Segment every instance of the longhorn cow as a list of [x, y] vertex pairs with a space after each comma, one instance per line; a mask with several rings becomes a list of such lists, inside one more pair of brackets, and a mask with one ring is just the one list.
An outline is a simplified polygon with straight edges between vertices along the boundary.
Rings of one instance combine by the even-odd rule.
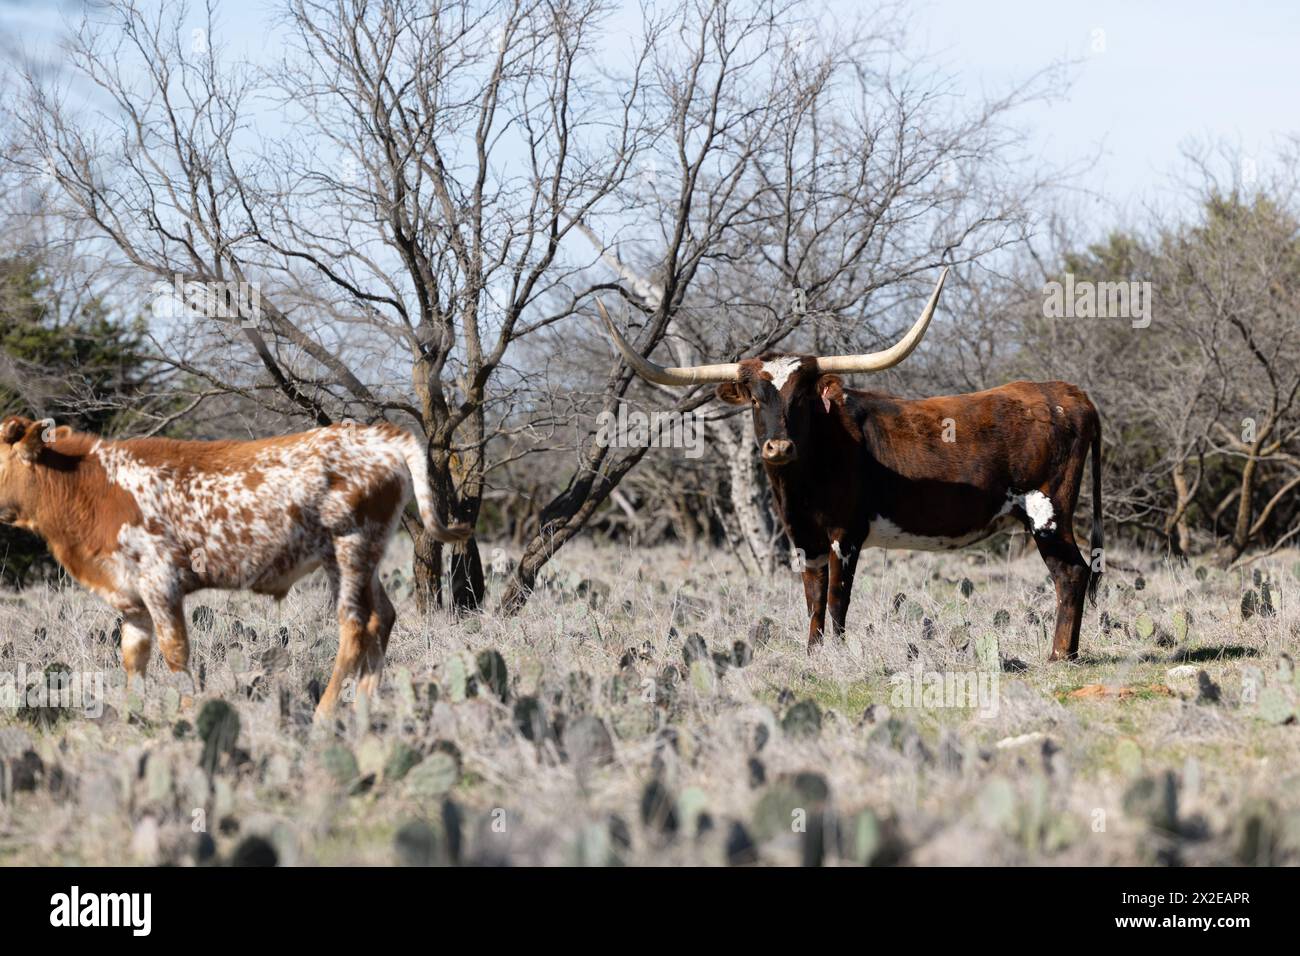
[[185, 595], [201, 589], [245, 589], [282, 599], [299, 578], [323, 568], [336, 599], [340, 641], [332, 676], [319, 701], [317, 718], [329, 716], [346, 679], [357, 674], [360, 690], [375, 695], [396, 613], [379, 579], [379, 563], [408, 501], [414, 496], [422, 520], [435, 539], [449, 543], [465, 542], [471, 529], [442, 523], [429, 493], [425, 447], [414, 436], [391, 424], [336, 425], [299, 434], [252, 441], [178, 441], [154, 438], [113, 441], [13, 415], [0, 422], [0, 521], [40, 534], [62, 567], [121, 614], [121, 654], [128, 678], [143, 681], [154, 636], [170, 671], [189, 673], [189, 642], [184, 611]]
[[[917, 347], [932, 320], [947, 273], [945, 269], [919, 319], [901, 339], [884, 351], [861, 355], [817, 356], [768, 353], [733, 363], [679, 368], [658, 366], [636, 352], [618, 331], [601, 302], [596, 303], [609, 334], [630, 367], [644, 380], [673, 387], [717, 383], [716, 397], [732, 405], [751, 405], [763, 463], [782, 523], [793, 545], [804, 554], [803, 583], [809, 616], [809, 650], [821, 641], [828, 613], [833, 634], [843, 632], [856, 568], [863, 548], [946, 551], [972, 545], [1019, 523], [1031, 534], [1056, 586], [1057, 620], [1048, 660], [1072, 659], [1077, 655], [1085, 593], [1095, 601], [1102, 545], [1099, 415], [1086, 394], [1072, 384], [1015, 382], [980, 392], [915, 400], [845, 386], [841, 375], [882, 371], [900, 363]], [[1085, 560], [1075, 542], [1073, 519], [1088, 451], [1092, 454], [1093, 515], [1090, 545], [1094, 561]]]

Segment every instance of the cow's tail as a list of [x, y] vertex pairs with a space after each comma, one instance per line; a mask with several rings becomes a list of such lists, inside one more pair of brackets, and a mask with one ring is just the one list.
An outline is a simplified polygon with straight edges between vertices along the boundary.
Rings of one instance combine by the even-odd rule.
[[409, 474], [421, 520], [428, 532], [438, 541], [446, 543], [463, 543], [471, 536], [472, 528], [467, 524], [456, 524], [449, 527], [441, 520], [434, 505], [429, 485], [426, 448], [413, 434], [402, 432], [398, 444]]
[[1103, 514], [1102, 503], [1101, 454], [1101, 432], [1100, 419], [1094, 411], [1094, 425], [1091, 443], [1092, 503], [1093, 512], [1090, 542], [1088, 595], [1093, 605], [1096, 606], [1096, 591], [1104, 566]]

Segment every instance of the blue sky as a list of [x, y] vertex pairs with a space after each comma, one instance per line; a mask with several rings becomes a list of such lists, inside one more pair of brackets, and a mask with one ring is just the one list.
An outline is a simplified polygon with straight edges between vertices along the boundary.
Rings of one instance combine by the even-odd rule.
[[[1051, 104], [1030, 106], [1019, 114], [1034, 154], [1057, 167], [1095, 156], [1096, 162], [1074, 182], [1108, 208], [1109, 218], [1139, 215], [1143, 204], [1171, 198], [1170, 177], [1180, 167], [1180, 148], [1193, 141], [1225, 142], [1244, 151], [1264, 174], [1279, 135], [1300, 132], [1300, 113], [1294, 99], [1300, 88], [1300, 2], [1215, 3], [1166, 0], [1076, 3], [1043, 0], [931, 0], [907, 5], [912, 46], [956, 79], [958, 88], [976, 94], [1001, 91], [1059, 60], [1077, 60], [1067, 96]], [[217, 0], [230, 46], [255, 59], [279, 55], [272, 23], [273, 0]], [[0, 2], [0, 31], [31, 45], [53, 35], [52, 24], [76, 5]], [[825, 5], [809, 1], [809, 11], [826, 8], [825, 22], [833, 23], [863, 8], [852, 0], [835, 0]], [[637, 3], [627, 3], [612, 24], [632, 26], [639, 16]]]
[[[976, 89], [1008, 83], [1058, 58], [1080, 59], [1067, 98], [1051, 106], [1031, 108], [1025, 115], [1041, 155], [1055, 164], [1099, 152], [1096, 164], [1080, 182], [1130, 213], [1143, 201], [1164, 199], [1170, 173], [1180, 166], [1180, 148], [1192, 140], [1220, 140], [1241, 148], [1264, 173], [1279, 134], [1300, 133], [1300, 113], [1294, 100], [1300, 88], [1300, 3], [1122, 2], [1061, 3], [1006, 0], [994, 3], [967, 3], [943, 0], [916, 9], [917, 38]], [[1104, 38], [1104, 52], [1093, 52], [1095, 36]]]

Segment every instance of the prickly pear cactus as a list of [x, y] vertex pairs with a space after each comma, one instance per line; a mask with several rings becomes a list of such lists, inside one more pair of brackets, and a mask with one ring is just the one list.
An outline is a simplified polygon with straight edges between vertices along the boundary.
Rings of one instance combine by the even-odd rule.
[[991, 672], [995, 672], [1001, 669], [998, 634], [991, 632], [984, 632], [977, 637], [975, 643], [975, 650], [980, 669]]
[[445, 685], [449, 699], [455, 703], [463, 702], [467, 697], [468, 671], [464, 659], [459, 655], [453, 655], [444, 663]]
[[1173, 612], [1172, 618], [1173, 636], [1178, 643], [1182, 643], [1187, 640], [1191, 618], [1190, 612], [1184, 609], [1179, 609]]

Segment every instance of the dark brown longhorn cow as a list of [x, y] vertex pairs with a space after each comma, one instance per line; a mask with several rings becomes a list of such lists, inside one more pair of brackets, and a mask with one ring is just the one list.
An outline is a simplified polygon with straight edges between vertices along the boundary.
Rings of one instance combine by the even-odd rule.
[[[665, 369], [637, 354], [618, 332], [601, 303], [597, 306], [615, 343], [630, 366], [646, 381], [679, 386], [718, 382], [717, 398], [733, 405], [751, 404], [762, 457], [784, 528], [804, 557], [803, 583], [810, 619], [809, 648], [820, 642], [828, 613], [833, 633], [843, 632], [856, 566], [863, 548], [947, 550], [969, 546], [1019, 522], [1031, 534], [1055, 583], [1058, 617], [1049, 661], [1076, 657], [1085, 595], [1093, 597], [1101, 568], [1100, 421], [1086, 393], [1071, 384], [1016, 382], [977, 393], [912, 400], [873, 391], [845, 388], [840, 374], [886, 370], [904, 360], [922, 339], [932, 318], [946, 275], [946, 269], [918, 321], [899, 342], [876, 354], [824, 357], [768, 353], [736, 363]], [[1088, 451], [1092, 450], [1093, 512], [1090, 562], [1079, 551], [1074, 537], [1073, 519]]]

